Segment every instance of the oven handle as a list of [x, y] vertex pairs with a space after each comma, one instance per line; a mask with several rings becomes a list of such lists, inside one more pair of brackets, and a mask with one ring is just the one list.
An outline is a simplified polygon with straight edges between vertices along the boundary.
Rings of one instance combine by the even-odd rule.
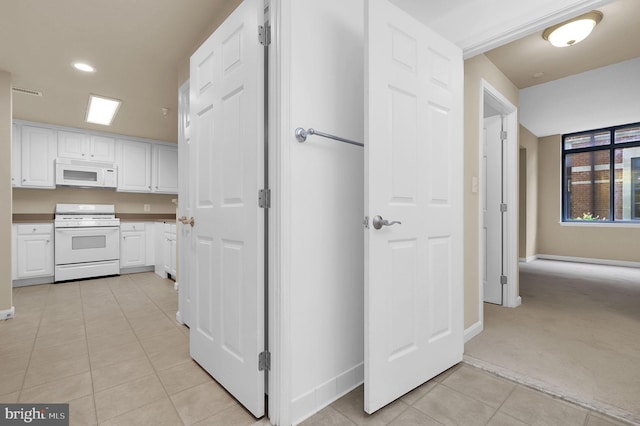
[[110, 226], [106, 227], [56, 227], [55, 230], [56, 232], [67, 233], [75, 233], [75, 231], [117, 231], [121, 228], [118, 226]]

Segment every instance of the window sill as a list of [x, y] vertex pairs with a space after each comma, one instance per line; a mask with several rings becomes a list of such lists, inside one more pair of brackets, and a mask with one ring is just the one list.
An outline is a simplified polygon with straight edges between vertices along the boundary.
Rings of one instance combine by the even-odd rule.
[[560, 226], [575, 227], [583, 227], [598, 228], [602, 227], [621, 228], [640, 228], [640, 222], [610, 222], [588, 221], [582, 221], [584, 222], [577, 221], [569, 222], [559, 221]]

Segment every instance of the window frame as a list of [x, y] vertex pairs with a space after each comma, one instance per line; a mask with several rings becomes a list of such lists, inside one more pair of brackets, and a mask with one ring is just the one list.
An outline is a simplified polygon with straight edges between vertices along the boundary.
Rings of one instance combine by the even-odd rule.
[[[615, 154], [618, 149], [623, 150], [626, 148], [640, 148], [640, 135], [636, 141], [616, 143], [615, 138], [616, 131], [618, 131], [629, 128], [640, 127], [640, 122], [571, 133], [563, 134], [561, 138], [561, 192], [561, 223], [586, 224], [640, 224], [640, 217], [635, 217], [633, 209], [633, 201], [634, 193], [631, 194], [632, 210], [629, 215], [630, 219], [615, 219], [615, 199], [616, 173]], [[568, 155], [574, 154], [594, 152], [609, 152], [609, 213], [606, 220], [585, 220], [569, 217], [571, 197], [569, 190], [569, 183], [567, 175], [568, 169], [566, 165]], [[609, 144], [598, 145], [569, 149], [566, 148], [566, 140], [573, 137], [589, 135], [593, 138], [597, 134], [609, 132]], [[631, 183], [632, 188], [635, 186]]]

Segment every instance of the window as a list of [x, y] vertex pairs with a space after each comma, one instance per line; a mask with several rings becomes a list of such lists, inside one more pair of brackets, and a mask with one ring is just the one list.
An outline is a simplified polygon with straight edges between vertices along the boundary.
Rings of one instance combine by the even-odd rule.
[[562, 142], [563, 186], [563, 222], [623, 222], [640, 221], [640, 123], [563, 135]]

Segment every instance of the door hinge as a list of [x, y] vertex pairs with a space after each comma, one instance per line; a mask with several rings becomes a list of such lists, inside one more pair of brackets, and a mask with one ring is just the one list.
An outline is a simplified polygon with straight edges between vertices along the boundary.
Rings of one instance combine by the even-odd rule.
[[507, 212], [507, 204], [505, 203], [501, 203], [500, 206], [500, 212], [503, 213]]
[[369, 217], [367, 216], [365, 216], [363, 222], [363, 226], [364, 224], [365, 229], [369, 229]]
[[507, 131], [501, 131], [501, 140], [507, 140]]
[[270, 32], [271, 26], [267, 25], [262, 26], [262, 25], [258, 27], [258, 35], [259, 43], [264, 46], [269, 46], [271, 42], [271, 37]]
[[259, 358], [258, 367], [259, 371], [269, 371], [270, 369], [270, 352], [266, 351], [264, 351], [259, 354]]
[[502, 285], [506, 285], [507, 283], [507, 276], [503, 275], [501, 275], [500, 278], [500, 284]]
[[262, 208], [269, 208], [271, 207], [270, 198], [270, 189], [260, 189], [259, 192], [258, 196], [259, 200], [259, 207]]

